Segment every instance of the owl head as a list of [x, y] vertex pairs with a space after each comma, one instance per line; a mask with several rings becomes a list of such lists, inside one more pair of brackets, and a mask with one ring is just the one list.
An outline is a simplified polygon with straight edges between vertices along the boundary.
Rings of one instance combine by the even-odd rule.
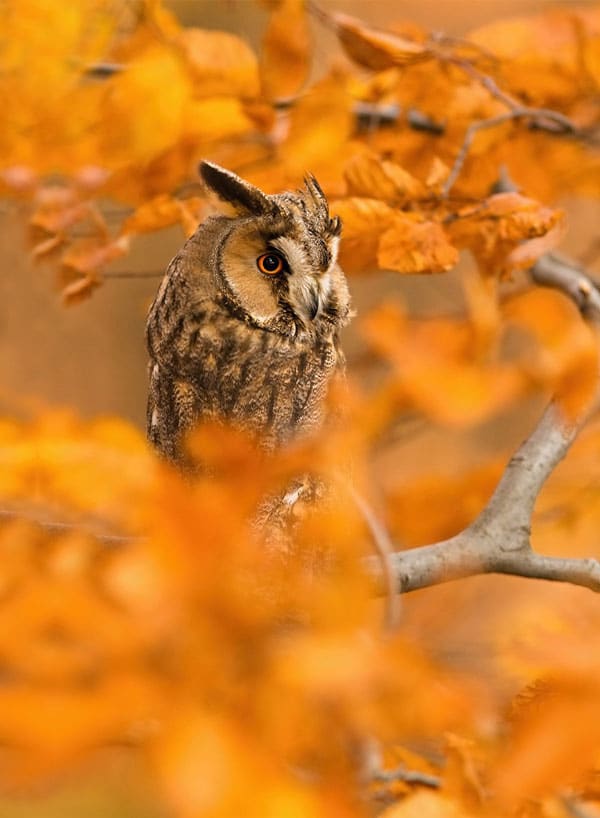
[[349, 296], [344, 275], [336, 263], [341, 226], [339, 218], [330, 216], [326, 197], [314, 176], [306, 176], [304, 189], [270, 196], [235, 174], [213, 163], [204, 161], [200, 165], [200, 173], [205, 184], [223, 200], [231, 204], [237, 213], [232, 217], [219, 217], [213, 269], [219, 278], [217, 285], [229, 309], [248, 323], [293, 338], [319, 334], [346, 323], [349, 315]]

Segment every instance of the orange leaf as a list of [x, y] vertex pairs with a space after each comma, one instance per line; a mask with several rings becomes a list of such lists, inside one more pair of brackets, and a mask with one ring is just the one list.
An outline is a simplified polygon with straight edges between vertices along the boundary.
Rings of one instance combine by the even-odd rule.
[[129, 62], [126, 70], [107, 81], [106, 104], [103, 112], [104, 122], [119, 123], [119, 127], [105, 127], [101, 133], [101, 151], [112, 158], [112, 166], [126, 165], [149, 162], [177, 142], [184, 132], [186, 111], [192, 97], [192, 84], [185, 66], [176, 51], [154, 44]]
[[450, 169], [447, 164], [442, 161], [438, 156], [434, 156], [425, 181], [426, 187], [437, 191], [440, 191], [450, 172]]
[[100, 285], [100, 281], [96, 278], [89, 275], [85, 275], [76, 279], [67, 285], [62, 289], [61, 294], [64, 303], [68, 305], [74, 305], [91, 296], [92, 292]]
[[280, 154], [290, 174], [301, 177], [308, 168], [317, 175], [322, 186], [326, 188], [328, 177], [337, 176], [337, 165], [343, 158], [344, 148], [354, 126], [350, 97], [344, 94], [345, 76], [332, 73], [310, 88], [293, 107], [290, 114], [289, 131], [287, 138], [280, 148]]
[[431, 55], [429, 49], [424, 45], [404, 37], [368, 27], [359, 20], [346, 14], [339, 13], [327, 14], [328, 21], [332, 23], [339, 40], [349, 57], [361, 66], [377, 71], [400, 65], [406, 65], [428, 59]]
[[310, 67], [310, 54], [311, 38], [303, 0], [283, 0], [272, 13], [263, 39], [260, 67], [261, 82], [263, 93], [266, 98], [275, 100], [290, 97], [296, 94], [306, 80]]
[[482, 265], [484, 272], [503, 274], [526, 264], [528, 257], [535, 258], [538, 251], [553, 245], [560, 235], [558, 230], [549, 237], [547, 244], [529, 245], [528, 249], [514, 250], [520, 243], [544, 236], [563, 222], [563, 212], [543, 206], [538, 202], [516, 193], [500, 193], [485, 199], [482, 203], [460, 213], [446, 225], [448, 232], [458, 246], [470, 248]]
[[342, 241], [340, 247], [340, 264], [347, 271], [352, 272], [368, 270], [377, 266], [377, 255], [380, 235], [393, 223], [394, 211], [385, 203], [376, 199], [364, 198], [349, 198], [333, 202], [331, 206], [332, 213], [341, 217], [342, 221]]
[[370, 152], [355, 155], [346, 166], [343, 173], [348, 186], [348, 193], [352, 196], [380, 199], [390, 202], [403, 202], [426, 195], [426, 188], [422, 183], [399, 165], [393, 162], [380, 159], [376, 154]]
[[126, 219], [122, 227], [122, 235], [128, 235], [138, 233], [152, 232], [181, 222], [185, 235], [190, 236], [196, 229], [204, 214], [204, 200], [198, 197], [193, 197], [183, 200], [175, 199], [168, 195], [164, 194], [154, 198], [138, 207], [134, 213]]
[[556, 223], [548, 232], [541, 236], [526, 241], [519, 245], [510, 252], [506, 259], [505, 266], [511, 270], [527, 269], [531, 266], [546, 253], [552, 250], [557, 246], [564, 236], [566, 231], [566, 223], [562, 220]]
[[246, 42], [242, 38], [223, 31], [204, 30], [199, 28], [186, 28], [180, 32], [177, 41], [185, 57], [195, 84], [194, 90], [196, 95], [205, 96], [231, 95], [241, 97], [256, 97], [259, 92], [259, 83], [258, 62], [255, 54]]
[[526, 363], [530, 373], [543, 384], [555, 391], [561, 407], [570, 420], [576, 418], [592, 401], [596, 392], [598, 365], [598, 341], [596, 328], [585, 323], [574, 305], [562, 294], [546, 289], [537, 289], [510, 300], [505, 307], [505, 312], [509, 320], [524, 330], [536, 341], [538, 346], [530, 350]]
[[392, 225], [382, 236], [379, 242], [378, 263], [381, 268], [411, 274], [420, 273], [437, 273], [449, 271], [458, 262], [458, 251], [450, 242], [444, 230], [438, 223], [429, 221], [422, 222], [407, 214], [396, 214]]
[[512, 735], [507, 736], [503, 743], [505, 747], [494, 774], [493, 787], [501, 804], [507, 806], [523, 798], [536, 798], [553, 793], [572, 784], [580, 774], [590, 769], [600, 750], [600, 699], [596, 679], [592, 675], [561, 678], [547, 683], [517, 711]]
[[61, 262], [63, 266], [83, 274], [91, 273], [126, 254], [129, 248], [129, 236], [122, 236], [117, 240], [105, 243], [99, 243], [95, 241], [83, 241], [73, 246], [63, 255]]
[[55, 233], [55, 234], [46, 239], [39, 242], [32, 248], [32, 256], [34, 259], [38, 259], [53, 252], [65, 242], [65, 236], [61, 233]]
[[169, 195], [163, 194], [144, 203], [136, 209], [134, 213], [125, 220], [122, 227], [122, 234], [152, 232], [171, 225], [179, 221], [180, 214], [179, 203]]

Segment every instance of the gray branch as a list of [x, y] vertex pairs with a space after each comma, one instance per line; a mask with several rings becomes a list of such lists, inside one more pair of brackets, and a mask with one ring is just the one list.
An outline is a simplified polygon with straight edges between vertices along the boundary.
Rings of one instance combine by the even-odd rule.
[[[530, 528], [535, 502], [545, 482], [561, 459], [565, 456], [587, 418], [583, 416], [576, 422], [568, 422], [557, 404], [551, 403], [533, 431], [511, 458], [491, 499], [476, 519], [467, 528], [448, 540], [395, 553], [390, 558], [395, 572], [397, 592], [404, 592], [478, 574], [497, 573], [569, 583], [600, 592], [600, 562], [595, 559], [560, 558], [542, 555], [533, 551], [530, 539]], [[545, 255], [531, 270], [532, 279], [537, 283], [559, 289], [571, 298], [588, 318], [600, 321], [600, 294], [594, 282], [576, 265], [552, 255]], [[365, 566], [371, 577], [378, 595], [386, 592], [383, 570], [379, 559], [371, 557], [365, 559]]]
[[584, 316], [596, 319], [600, 318], [600, 292], [595, 282], [575, 263], [556, 254], [550, 253], [545, 255], [536, 262], [529, 272], [534, 282], [540, 285], [561, 290], [573, 300]]

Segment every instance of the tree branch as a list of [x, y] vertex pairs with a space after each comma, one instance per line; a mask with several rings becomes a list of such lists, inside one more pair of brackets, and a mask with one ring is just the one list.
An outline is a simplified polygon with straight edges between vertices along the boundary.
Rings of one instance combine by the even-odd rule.
[[[600, 562], [595, 559], [560, 558], [537, 554], [531, 549], [530, 526], [536, 500], [545, 482], [561, 459], [565, 456], [587, 418], [585, 414], [573, 423], [568, 423], [557, 404], [551, 403], [536, 427], [510, 460], [491, 499], [473, 523], [457, 535], [445, 541], [396, 553], [390, 558], [394, 567], [398, 592], [405, 592], [460, 578], [486, 573], [497, 573], [571, 583], [600, 593]], [[575, 263], [549, 252], [541, 257], [530, 270], [531, 280], [540, 285], [558, 289], [571, 298], [584, 316], [596, 323], [600, 322], [600, 291], [594, 281]], [[379, 594], [383, 591], [381, 567], [373, 557], [364, 561]], [[507, 178], [503, 178], [499, 187], [503, 190], [515, 190], [515, 185]]]
[[589, 318], [600, 319], [600, 292], [595, 282], [575, 263], [557, 255], [549, 253], [540, 258], [529, 271], [534, 282], [540, 285], [559, 289], [572, 299], [584, 316]]
[[[558, 404], [551, 403], [536, 427], [512, 457], [491, 499], [473, 523], [454, 537], [438, 543], [395, 553], [391, 558], [395, 572], [398, 592], [406, 592], [460, 578], [487, 573], [498, 573], [572, 583], [600, 593], [600, 562], [594, 559], [563, 558], [540, 555], [531, 550], [530, 528], [535, 502], [545, 482], [560, 460], [565, 456], [586, 418], [582, 417], [577, 423], [567, 423]], [[373, 557], [365, 559], [365, 566], [372, 578], [378, 595], [386, 591], [381, 564]]]

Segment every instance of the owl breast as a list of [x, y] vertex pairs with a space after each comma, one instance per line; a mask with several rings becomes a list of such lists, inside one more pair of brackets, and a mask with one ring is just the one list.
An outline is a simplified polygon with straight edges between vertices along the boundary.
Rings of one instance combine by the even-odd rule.
[[170, 459], [180, 458], [178, 447], [187, 431], [202, 420], [219, 420], [252, 434], [263, 449], [273, 449], [319, 427], [323, 420], [326, 392], [333, 373], [343, 368], [343, 356], [333, 333], [314, 339], [286, 339], [266, 330], [250, 332], [240, 321], [209, 310], [195, 327], [183, 326], [180, 338], [173, 342], [173, 356], [152, 366], [148, 415], [150, 440]]

